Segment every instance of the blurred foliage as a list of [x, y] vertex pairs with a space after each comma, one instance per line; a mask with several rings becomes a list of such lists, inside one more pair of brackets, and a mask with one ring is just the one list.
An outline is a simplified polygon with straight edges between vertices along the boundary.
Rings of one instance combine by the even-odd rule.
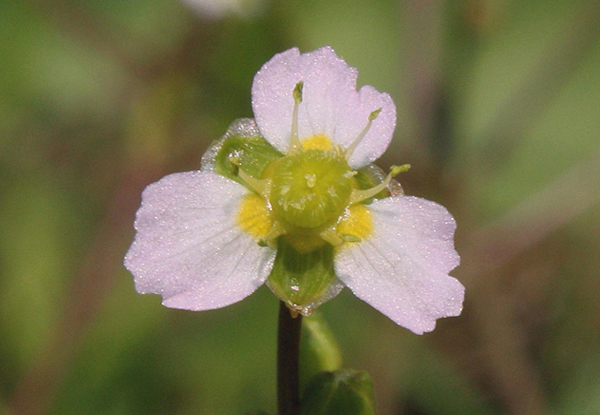
[[336, 371], [342, 368], [342, 353], [332, 331], [321, 312], [317, 310], [311, 316], [303, 317], [299, 359], [300, 358], [300, 367], [299, 371], [300, 381], [300, 395], [302, 395], [304, 389], [308, 383], [314, 376], [323, 371], [332, 372]]
[[375, 415], [375, 404], [373, 392], [373, 382], [367, 372], [344, 369], [333, 372], [321, 372], [314, 377], [307, 387], [303, 396], [300, 415], [335, 415], [339, 414], [356, 415]]
[[251, 116], [250, 89], [254, 73], [274, 54], [295, 45], [306, 51], [328, 44], [360, 71], [359, 82], [391, 93], [399, 110], [395, 141], [382, 160], [382, 165], [409, 163], [414, 167], [402, 176], [405, 192], [445, 203], [460, 223], [456, 241], [463, 263], [454, 273], [467, 287], [467, 303], [462, 317], [439, 322], [437, 331], [419, 338], [399, 327], [346, 292], [320, 308], [338, 338], [347, 366], [368, 370], [374, 381], [378, 413], [416, 415], [483, 414], [600, 414], [600, 278], [600, 201], [600, 2], [589, 0], [468, 0], [441, 2], [414, 1], [302, 0], [265, 1], [260, 13], [251, 16], [227, 15], [219, 20], [200, 15], [175, 0], [2, 0], [0, 8], [0, 304], [0, 414], [238, 414], [275, 408], [275, 340], [277, 299], [264, 287], [245, 301], [221, 310], [197, 313], [166, 309], [155, 296], [138, 296], [121, 260], [133, 236], [132, 222], [143, 188], [166, 173], [196, 169], [203, 151], [236, 118]]

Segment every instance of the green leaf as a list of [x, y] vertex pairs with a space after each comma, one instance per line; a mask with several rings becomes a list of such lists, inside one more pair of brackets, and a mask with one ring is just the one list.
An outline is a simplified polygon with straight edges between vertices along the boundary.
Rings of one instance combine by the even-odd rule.
[[375, 415], [375, 405], [373, 393], [373, 383], [367, 372], [350, 369], [345, 369], [332, 372], [320, 372], [308, 386], [302, 398], [301, 405], [301, 415]]

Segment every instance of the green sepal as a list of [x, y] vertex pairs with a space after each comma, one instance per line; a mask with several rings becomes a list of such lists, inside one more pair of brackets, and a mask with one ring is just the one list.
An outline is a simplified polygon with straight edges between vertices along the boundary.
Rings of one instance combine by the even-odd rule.
[[310, 380], [319, 372], [328, 371], [335, 371], [341, 368], [342, 362], [342, 355], [338, 344], [327, 322], [322, 314], [317, 310], [312, 316], [303, 318], [300, 351], [300, 377], [301, 391], [305, 388]]
[[336, 277], [333, 264], [334, 254], [334, 249], [332, 245], [326, 243], [308, 253], [299, 253], [286, 238], [293, 237], [288, 235], [277, 238], [277, 252], [273, 268], [267, 280], [267, 284], [275, 294], [292, 309], [304, 315], [310, 315], [317, 306], [337, 295], [343, 286]]
[[268, 164], [284, 156], [262, 137], [253, 119], [238, 119], [232, 123], [225, 135], [211, 145], [203, 158], [203, 170], [211, 171], [236, 181], [246, 186], [246, 183], [238, 176], [238, 169], [243, 169], [245, 173], [259, 180]]
[[375, 405], [372, 380], [367, 372], [348, 369], [344, 369], [333, 372], [320, 372], [307, 387], [301, 399], [301, 415], [375, 415]]

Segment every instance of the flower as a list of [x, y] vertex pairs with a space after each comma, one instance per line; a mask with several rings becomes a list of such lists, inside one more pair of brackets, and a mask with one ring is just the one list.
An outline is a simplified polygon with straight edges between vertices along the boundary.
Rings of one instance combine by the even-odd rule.
[[301, 55], [296, 47], [275, 56], [255, 75], [252, 91], [252, 104], [256, 121], [244, 118], [235, 122], [225, 136], [211, 147], [202, 159], [202, 170], [168, 175], [145, 189], [135, 223], [136, 237], [125, 259], [125, 266], [133, 273], [137, 292], [161, 294], [164, 306], [192, 310], [214, 309], [234, 303], [249, 295], [265, 282], [292, 310], [306, 314], [347, 286], [357, 296], [399, 324], [418, 334], [433, 330], [437, 318], [460, 315], [465, 288], [448, 273], [458, 265], [459, 257], [454, 248], [455, 221], [445, 208], [433, 202], [403, 194], [400, 187], [392, 178], [406, 167], [393, 167], [387, 177], [372, 164], [389, 146], [397, 117], [391, 97], [367, 85], [356, 91], [357, 71], [336, 55], [330, 47], [323, 48]]

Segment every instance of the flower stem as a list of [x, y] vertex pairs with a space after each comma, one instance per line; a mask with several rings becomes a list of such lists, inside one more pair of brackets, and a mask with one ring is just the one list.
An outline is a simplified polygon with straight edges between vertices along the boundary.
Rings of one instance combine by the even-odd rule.
[[278, 415], [298, 415], [300, 407], [299, 388], [299, 359], [300, 337], [302, 322], [302, 316], [300, 315], [293, 317], [291, 312], [284, 302], [280, 302], [278, 332], [277, 371], [277, 385]]

